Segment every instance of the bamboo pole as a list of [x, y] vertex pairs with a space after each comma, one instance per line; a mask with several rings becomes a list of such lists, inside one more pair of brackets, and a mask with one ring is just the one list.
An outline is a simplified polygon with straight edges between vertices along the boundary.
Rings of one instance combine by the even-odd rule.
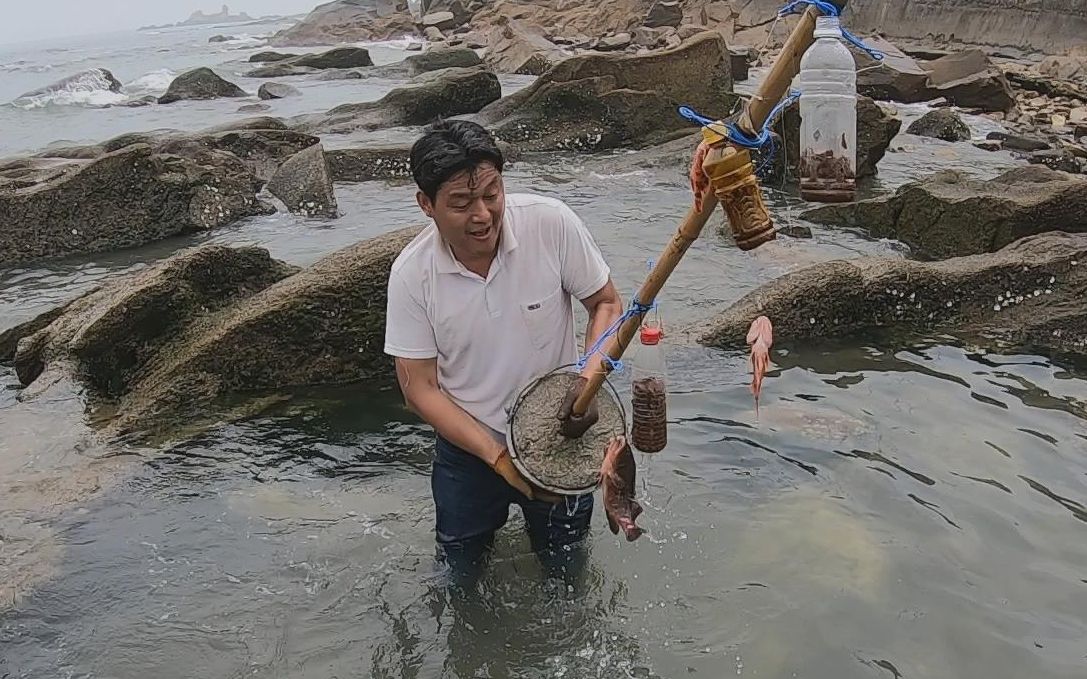
[[[814, 6], [809, 6], [787, 40], [781, 53], [754, 97], [748, 102], [737, 123], [746, 133], [753, 134], [764, 125], [770, 113], [780, 100], [799, 71], [800, 59], [814, 41], [813, 31], [819, 12]], [[698, 238], [704, 226], [715, 211], [718, 204], [717, 196], [711, 191], [705, 198], [700, 213], [692, 206], [667, 245], [636, 295], [637, 302], [643, 305], [651, 304], [692, 243]], [[611, 369], [611, 362], [601, 359], [596, 370], [591, 373], [585, 386], [572, 406], [572, 413], [579, 416], [585, 413]], [[629, 317], [610, 339], [604, 350], [613, 362], [621, 357], [641, 325], [642, 314]], [[703, 165], [706, 169], [716, 165], [720, 167], [730, 154], [737, 153], [732, 147], [718, 145], [710, 148]], [[844, 7], [844, 0], [834, 3]]]

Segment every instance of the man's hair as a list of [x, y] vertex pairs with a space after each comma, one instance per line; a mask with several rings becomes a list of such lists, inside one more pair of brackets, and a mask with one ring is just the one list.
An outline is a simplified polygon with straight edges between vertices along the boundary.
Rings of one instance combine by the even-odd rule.
[[473, 172], [483, 163], [492, 163], [499, 173], [504, 167], [504, 157], [490, 133], [477, 123], [461, 120], [447, 121], [439, 119], [425, 130], [424, 135], [413, 144], [410, 154], [410, 167], [414, 180], [421, 191], [434, 201], [441, 185], [457, 174], [465, 170]]

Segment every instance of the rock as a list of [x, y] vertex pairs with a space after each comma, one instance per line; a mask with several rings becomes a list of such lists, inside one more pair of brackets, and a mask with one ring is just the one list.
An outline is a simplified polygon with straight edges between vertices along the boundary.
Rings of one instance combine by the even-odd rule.
[[220, 35], [216, 35], [209, 38], [208, 43], [222, 43], [226, 42], [237, 39], [233, 36]]
[[754, 290], [715, 318], [694, 330], [699, 344], [729, 349], [744, 349], [747, 330], [754, 318], [764, 314], [773, 320], [775, 334], [791, 344], [870, 335], [877, 328], [917, 332], [952, 332], [1026, 348], [1087, 353], [1087, 308], [1081, 303], [1087, 293], [1087, 267], [1077, 265], [1087, 257], [1087, 235], [1050, 232], [1017, 240], [996, 252], [931, 262], [885, 257], [870, 257], [826, 262], [787, 274]]
[[1078, 124], [1087, 122], [1087, 106], [1081, 106], [1071, 110], [1068, 117], [1068, 122], [1074, 124]]
[[639, 27], [634, 30], [632, 36], [632, 44], [642, 47], [651, 48], [656, 47], [663, 39], [665, 33], [660, 29], [645, 27]]
[[989, 133], [986, 138], [989, 140], [997, 140], [1002, 142], [1002, 147], [1009, 150], [1030, 151], [1042, 150], [1051, 148], [1050, 144], [1042, 139], [1020, 135], [1010, 134], [995, 131]]
[[999, 141], [985, 141], [981, 142], [976, 142], [973, 144], [975, 147], [985, 151], [994, 152], [999, 151], [1003, 149], [1002, 143]]
[[708, 32], [674, 49], [636, 56], [621, 54], [584, 54], [559, 62], [531, 85], [486, 107], [473, 119], [490, 128], [500, 138], [522, 151], [570, 149], [586, 151], [651, 144], [691, 132], [690, 124], [676, 114], [677, 106], [687, 105], [697, 110], [728, 110], [735, 101], [730, 74], [730, 54], [720, 34]]
[[1077, 125], [1073, 133], [1074, 139], [1079, 140], [1082, 138], [1087, 137], [1087, 125]]
[[980, 50], [973, 49], [924, 63], [924, 67], [929, 73], [928, 86], [934, 96], [942, 96], [956, 106], [989, 112], [1010, 111], [1015, 107], [1016, 101], [1010, 86], [1002, 71]]
[[388, 272], [393, 260], [420, 229], [412, 226], [348, 246], [301, 271], [270, 258], [263, 248], [208, 246], [186, 251], [137, 273], [114, 280], [102, 289], [80, 299], [48, 326], [21, 342], [15, 359], [20, 378], [27, 382], [44, 372], [65, 372], [79, 379], [114, 416], [105, 424], [104, 434], [168, 434], [197, 422], [216, 422], [222, 409], [212, 408], [217, 398], [305, 385], [338, 384], [392, 377], [392, 362], [382, 353]]
[[1074, 154], [1065, 150], [1043, 150], [1031, 152], [1027, 158], [1029, 163], [1035, 165], [1042, 165], [1051, 169], [1074, 174], [1078, 174], [1082, 172], [1083, 166], [1079, 158]]
[[359, 47], [339, 47], [322, 53], [302, 55], [288, 61], [295, 66], [317, 69], [346, 68], [355, 68], [372, 66], [373, 62], [367, 49]]
[[788, 224], [778, 229], [776, 233], [794, 238], [805, 239], [809, 239], [813, 238], [813, 233], [810, 227], [794, 224]]
[[1050, 121], [1051, 125], [1055, 128], [1064, 128], [1068, 122], [1066, 116], [1059, 114], [1055, 114], [1051, 116]]
[[[857, 105], [857, 178], [863, 178], [877, 175], [877, 164], [884, 156], [891, 142], [901, 129], [902, 120], [884, 109], [870, 98], [858, 95]], [[774, 128], [778, 135], [784, 137], [786, 151], [784, 155], [792, 164], [789, 170], [795, 174], [798, 170], [797, 162], [800, 156], [800, 129], [801, 121], [798, 104], [794, 104], [784, 111], [780, 121]], [[780, 177], [781, 167], [774, 172], [774, 177]], [[781, 159], [783, 155], [779, 154], [776, 159]]]
[[686, 41], [706, 31], [705, 27], [688, 24], [685, 24], [678, 27], [676, 34], [681, 41]]
[[287, 53], [282, 53], [271, 51], [266, 51], [251, 55], [248, 61], [251, 63], [269, 63], [292, 59], [296, 58], [301, 55]]
[[239, 113], [256, 113], [271, 110], [271, 106], [264, 103], [255, 103], [253, 104], [248, 104], [240, 106], [237, 111]]
[[884, 59], [877, 61], [862, 50], [850, 45], [858, 68], [857, 81], [858, 93], [878, 100], [912, 103], [925, 101], [934, 98], [928, 88], [929, 73], [921, 65], [890, 42], [878, 37], [867, 37], [863, 40], [872, 47], [884, 53]]
[[365, 78], [368, 75], [376, 75], [368, 71], [365, 75], [362, 71], [354, 69], [330, 69], [318, 73], [314, 77], [315, 80], [327, 82], [331, 81], [350, 80], [357, 80]]
[[928, 112], [914, 122], [906, 129], [907, 133], [921, 136], [930, 137], [950, 142], [968, 141], [971, 137], [970, 129], [955, 112], [948, 109], [939, 109]]
[[647, 13], [644, 25], [651, 28], [664, 27], [678, 27], [683, 21], [683, 10], [677, 1], [655, 0]]
[[938, 258], [993, 252], [1020, 238], [1049, 231], [1087, 232], [1087, 180], [1038, 166], [1017, 167], [987, 181], [977, 180], [962, 172], [942, 171], [917, 182], [905, 183], [891, 196], [859, 201], [855, 203], [820, 207], [802, 214], [801, 218], [820, 224], [865, 228], [875, 237], [893, 238], [908, 244], [918, 256]]
[[333, 133], [342, 133], [360, 129], [370, 130], [396, 126], [428, 124], [438, 117], [449, 117], [478, 111], [501, 96], [501, 86], [495, 74], [481, 67], [469, 68], [448, 68], [415, 76], [409, 86], [393, 89], [378, 101], [339, 106], [322, 115], [301, 117], [295, 122], [304, 130]]
[[334, 218], [340, 216], [323, 146], [316, 144], [298, 153], [285, 161], [267, 184], [267, 190], [282, 201], [290, 212], [309, 217], [320, 216]]
[[407, 68], [407, 73], [412, 76], [427, 72], [450, 68], [466, 68], [482, 65], [483, 61], [475, 51], [470, 48], [432, 48], [420, 54], [407, 56], [402, 62]]
[[1080, 80], [1087, 81], [1087, 56], [1046, 56], [1038, 65], [1038, 72], [1045, 77], [1063, 80]]
[[485, 63], [499, 73], [508, 73], [530, 75], [541, 75], [554, 64], [568, 57], [567, 53], [541, 35], [522, 26], [517, 21], [508, 21], [507, 24], [489, 34], [489, 41], [484, 56]]
[[754, 57], [754, 51], [749, 48], [737, 47], [730, 47], [731, 65], [732, 74], [734, 82], [740, 82], [748, 80], [749, 76], [749, 69]]
[[32, 106], [36, 103], [48, 103], [57, 93], [83, 91], [89, 92], [106, 91], [120, 94], [123, 86], [113, 75], [109, 70], [102, 68], [92, 68], [77, 73], [57, 81], [46, 87], [26, 92], [11, 102], [16, 105]]
[[434, 12], [427, 14], [422, 17], [422, 25], [425, 27], [433, 27], [443, 31], [454, 29], [458, 24], [455, 16], [452, 12], [444, 11], [439, 12]]
[[423, 50], [423, 44], [418, 42], [409, 43], [405, 49], [408, 51], [418, 52]]
[[227, 152], [207, 149], [191, 159], [154, 153], [149, 145], [136, 143], [83, 163], [73, 164], [69, 170], [40, 183], [8, 193], [0, 193], [0, 213], [5, 216], [5, 228], [0, 231], [0, 267], [48, 258], [123, 249], [172, 236], [218, 227], [247, 216], [270, 213], [272, 209], [255, 198], [261, 184], [238, 158]]
[[400, 8], [398, 0], [368, 0], [364, 3], [357, 0], [336, 0], [319, 5], [295, 25], [274, 34], [269, 40], [271, 46], [294, 46], [323, 45], [386, 40], [415, 33], [415, 26], [410, 12]]
[[70, 302], [51, 309], [29, 320], [19, 324], [0, 333], [0, 364], [9, 364], [13, 362], [17, 349], [18, 343], [23, 338], [36, 333], [50, 324], [71, 306]]
[[445, 36], [441, 31], [441, 30], [434, 26], [429, 26], [424, 29], [423, 34], [426, 39], [431, 42], [439, 43], [445, 41]]
[[288, 97], [301, 96], [301, 91], [289, 85], [278, 83], [264, 83], [258, 90], [258, 97], [263, 100], [279, 99]]
[[623, 49], [631, 44], [631, 35], [628, 33], [620, 33], [615, 35], [602, 37], [595, 48], [601, 51], [610, 51]]
[[1070, 83], [1057, 82], [1021, 71], [1007, 69], [1005, 73], [1006, 78], [1015, 85], [1029, 91], [1038, 92], [1051, 97], [1067, 97], [1087, 103], [1087, 91]]
[[245, 77], [252, 78], [281, 78], [306, 75], [315, 72], [315, 70], [294, 65], [290, 60], [270, 64], [256, 68], [245, 73]]
[[158, 104], [167, 104], [183, 100], [203, 100], [228, 97], [243, 97], [247, 94], [236, 85], [223, 79], [208, 68], [201, 67], [184, 73], [176, 78], [169, 86], [165, 94], [158, 99]]

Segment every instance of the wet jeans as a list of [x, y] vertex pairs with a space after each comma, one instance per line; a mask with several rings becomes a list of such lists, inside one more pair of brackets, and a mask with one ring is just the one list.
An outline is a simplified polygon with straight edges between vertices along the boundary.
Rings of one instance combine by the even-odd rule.
[[532, 547], [549, 577], [569, 578], [577, 576], [584, 562], [584, 542], [589, 530], [593, 506], [593, 495], [588, 493], [554, 505], [538, 500], [530, 500], [511, 486], [479, 458], [461, 449], [439, 436], [436, 442], [432, 478], [432, 490], [436, 508], [436, 533], [439, 555], [445, 562], [455, 583], [467, 587], [473, 586], [480, 574], [496, 533], [507, 521], [511, 503], [521, 506]]

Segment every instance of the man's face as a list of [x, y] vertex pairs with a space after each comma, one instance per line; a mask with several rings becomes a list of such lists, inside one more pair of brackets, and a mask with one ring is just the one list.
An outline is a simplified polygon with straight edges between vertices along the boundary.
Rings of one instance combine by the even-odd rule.
[[419, 205], [428, 216], [434, 220], [439, 231], [452, 248], [455, 256], [463, 261], [489, 258], [496, 252], [504, 211], [504, 187], [501, 175], [491, 163], [483, 163], [473, 171], [465, 170], [452, 177], [442, 185], [433, 201], [420, 191], [417, 195]]

